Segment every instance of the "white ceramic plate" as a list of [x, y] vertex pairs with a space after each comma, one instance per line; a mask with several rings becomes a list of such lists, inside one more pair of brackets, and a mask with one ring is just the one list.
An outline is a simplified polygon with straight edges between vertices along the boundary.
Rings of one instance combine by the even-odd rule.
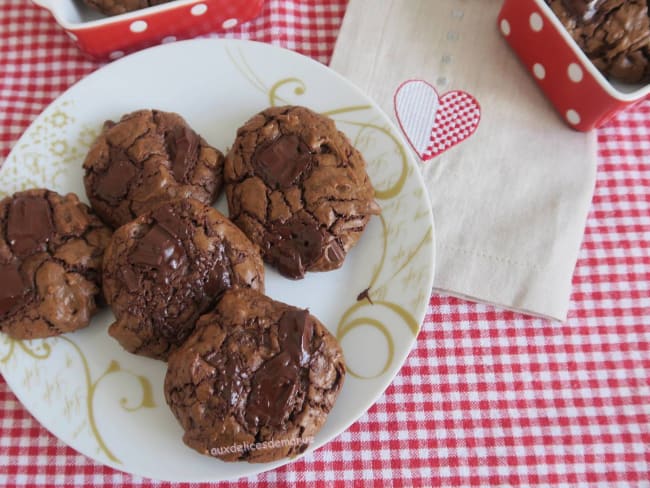
[[[137, 53], [104, 67], [73, 86], [43, 112], [22, 137], [0, 170], [0, 197], [31, 187], [47, 187], [60, 192], [75, 192], [85, 201], [81, 166], [85, 153], [106, 119], [118, 119], [122, 114], [144, 107], [178, 112], [213, 145], [225, 151], [234, 139], [236, 129], [257, 112], [272, 104], [300, 104], [331, 115], [364, 155], [383, 212], [381, 218], [373, 218], [358, 245], [352, 250], [340, 271], [310, 274], [302, 281], [288, 281], [267, 267], [266, 291], [272, 298], [310, 309], [341, 341], [349, 370], [342, 392], [326, 423], [308, 451], [315, 449], [345, 430], [371, 406], [390, 383], [413, 346], [428, 303], [434, 272], [434, 226], [427, 193], [417, 168], [396, 129], [375, 104], [344, 79], [321, 64], [289, 51], [263, 44], [241, 41], [195, 40], [161, 46]], [[250, 475], [279, 466], [289, 460], [269, 464], [227, 463], [201, 455], [182, 444], [182, 430], [166, 405], [162, 389], [166, 363], [128, 354], [105, 332], [114, 316], [104, 309], [85, 330], [46, 340], [14, 341], [0, 333], [0, 371], [25, 407], [53, 434], [83, 454], [122, 471], [158, 479], [178, 481], [215, 481]], [[357, 296], [368, 288], [373, 304]], [[223, 196], [216, 207], [228, 213]]]

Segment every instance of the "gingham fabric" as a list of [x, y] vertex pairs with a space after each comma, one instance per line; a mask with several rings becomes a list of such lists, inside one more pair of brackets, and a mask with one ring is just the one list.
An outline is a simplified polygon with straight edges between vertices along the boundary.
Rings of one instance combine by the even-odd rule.
[[[598, 181], [575, 274], [571, 309], [568, 320], [561, 325], [443, 296], [433, 296], [416, 345], [398, 376], [377, 403], [343, 434], [314, 453], [280, 469], [232, 484], [240, 487], [307, 486], [503, 486], [650, 487], [650, 101], [623, 114], [598, 132], [599, 148]], [[12, 145], [43, 108], [71, 84], [99, 66], [84, 59], [48, 14], [24, 0], [1, 0], [0, 7], [0, 157], [5, 158]], [[50, 435], [23, 408], [2, 380], [0, 384], [0, 486], [169, 486], [117, 472], [85, 458]], [[239, 28], [232, 36], [262, 40], [293, 49], [327, 63], [345, 8], [345, 0], [268, 1], [260, 18]]]
[[463, 91], [452, 91], [440, 97], [440, 105], [436, 113], [435, 121], [432, 130], [430, 140], [431, 145], [423, 156], [423, 160], [431, 159], [464, 140], [474, 133], [478, 126], [480, 119], [480, 107], [474, 97]]

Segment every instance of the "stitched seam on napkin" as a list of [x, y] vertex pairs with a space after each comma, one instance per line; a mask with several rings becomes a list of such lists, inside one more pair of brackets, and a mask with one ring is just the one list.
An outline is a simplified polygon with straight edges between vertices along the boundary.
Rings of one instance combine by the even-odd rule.
[[520, 267], [525, 267], [537, 270], [542, 268], [538, 265], [533, 263], [527, 262], [516, 261], [511, 259], [488, 254], [486, 253], [468, 249], [452, 246], [450, 246], [438, 243], [437, 245], [439, 248], [443, 248], [455, 252], [487, 259], [501, 263], [504, 263]]

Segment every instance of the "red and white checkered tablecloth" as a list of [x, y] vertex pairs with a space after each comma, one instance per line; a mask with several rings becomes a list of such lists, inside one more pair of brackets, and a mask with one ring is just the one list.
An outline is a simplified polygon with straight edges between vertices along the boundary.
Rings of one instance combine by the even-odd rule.
[[[599, 152], [598, 181], [575, 274], [571, 311], [563, 325], [442, 296], [433, 296], [415, 349], [385, 394], [362, 418], [332, 442], [303, 459], [279, 469], [235, 483], [239, 486], [330, 486], [337, 483], [353, 486], [517, 486], [650, 487], [650, 100], [619, 116], [598, 132]], [[85, 59], [47, 13], [25, 0], [1, 0], [0, 7], [0, 156], [4, 160], [14, 142], [46, 105], [77, 80], [100, 66]], [[95, 486], [168, 486], [128, 475], [90, 461], [53, 437], [31, 417], [9, 390], [4, 380], [0, 380], [0, 486], [70, 486], [77, 483]], [[229, 36], [262, 40], [293, 49], [327, 63], [346, 7], [346, 0], [269, 0], [259, 18], [236, 29]]]

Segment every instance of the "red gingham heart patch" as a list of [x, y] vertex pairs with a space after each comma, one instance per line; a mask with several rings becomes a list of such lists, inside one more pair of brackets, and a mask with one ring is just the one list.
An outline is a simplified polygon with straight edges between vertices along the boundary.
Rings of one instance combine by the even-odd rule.
[[394, 97], [395, 112], [399, 123], [409, 143], [423, 161], [427, 161], [447, 150], [471, 136], [477, 129], [480, 121], [481, 111], [479, 103], [473, 96], [466, 92], [458, 90], [448, 92], [440, 96], [432, 85], [423, 80], [409, 80], [398, 87]]

